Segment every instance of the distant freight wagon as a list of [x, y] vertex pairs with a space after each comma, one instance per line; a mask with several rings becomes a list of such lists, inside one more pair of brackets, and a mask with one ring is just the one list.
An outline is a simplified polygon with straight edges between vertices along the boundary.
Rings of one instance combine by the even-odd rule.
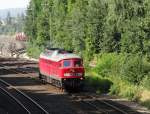
[[17, 41], [27, 41], [28, 39], [24, 32], [19, 32], [21, 33], [16, 33], [16, 36], [15, 37]]
[[39, 60], [39, 78], [47, 82], [59, 87], [64, 88], [70, 87], [73, 88], [82, 88], [84, 77], [84, 72], [83, 61], [80, 56], [77, 55], [67, 51], [61, 49], [53, 48], [49, 48], [51, 49], [46, 49], [45, 52], [41, 53]]

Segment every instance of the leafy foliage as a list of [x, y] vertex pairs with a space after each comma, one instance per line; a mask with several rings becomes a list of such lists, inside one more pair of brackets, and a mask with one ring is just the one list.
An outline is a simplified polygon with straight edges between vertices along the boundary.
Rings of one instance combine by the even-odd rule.
[[134, 84], [140, 84], [142, 79], [147, 75], [149, 75], [149, 70], [150, 66], [148, 61], [147, 61], [145, 57], [139, 54], [122, 54], [112, 53], [106, 54], [108, 53], [102, 53], [104, 54], [97, 55], [97, 64], [95, 68], [94, 68], [95, 70], [98, 74], [99, 75], [103, 77], [108, 77], [112, 75], [119, 77], [130, 82]]

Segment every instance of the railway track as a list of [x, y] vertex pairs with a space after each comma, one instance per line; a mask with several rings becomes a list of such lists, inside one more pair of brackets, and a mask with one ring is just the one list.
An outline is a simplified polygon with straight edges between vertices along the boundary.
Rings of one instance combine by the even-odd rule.
[[[37, 69], [38, 71], [36, 64], [37, 66], [37, 62], [30, 61], [21, 59], [21, 60], [19, 59], [12, 58], [8, 59], [0, 59], [1, 65], [0, 63], [0, 68], [2, 68], [3, 74], [10, 72], [15, 73], [13, 74], [18, 74], [23, 76], [24, 74], [24, 77], [26, 73], [27, 74], [37, 72]], [[2, 74], [1, 72], [0, 75]]]
[[31, 98], [21, 91], [17, 89], [13, 86], [5, 81], [1, 79], [0, 80], [0, 89], [15, 101], [25, 110], [27, 114], [49, 114], [46, 110], [35, 101]]
[[[22, 112], [22, 114], [30, 114], [30, 111], [27, 109], [26, 108], [23, 104], [10, 93], [5, 89], [2, 87], [0, 87], [0, 91], [1, 91], [3, 95], [10, 97], [12, 101], [13, 99], [15, 105], [15, 103], [16, 103], [20, 106], [16, 108], [19, 109], [20, 109], [20, 108], [24, 110], [20, 112]], [[17, 110], [17, 112], [18, 112], [18, 111]]]
[[[11, 98], [19, 105], [23, 108], [25, 113], [28, 114], [49, 114], [44, 108], [31, 98], [27, 95], [15, 87], [9, 83], [2, 79], [0, 79], [0, 89], [3, 93]], [[9, 70], [9, 67], [6, 65], [2, 65], [1, 63], [0, 67], [4, 67], [2, 68], [6, 70], [6, 71], [13, 72], [17, 74], [24, 75], [23, 73], [25, 72], [20, 72], [17, 70], [18, 71], [14, 70]], [[25, 61], [21, 63], [18, 64], [20, 65], [24, 65], [26, 61]], [[12, 64], [16, 63], [16, 61], [13, 61]], [[6, 62], [5, 64], [7, 64]]]
[[69, 94], [69, 96], [71, 96], [71, 99], [75, 100], [87, 106], [87, 108], [95, 109], [97, 113], [95, 114], [142, 114], [140, 113], [139, 113], [128, 107], [112, 101], [107, 99], [101, 98], [97, 97], [99, 96], [93, 95], [88, 95], [84, 93], [85, 94], [81, 94], [81, 93], [79, 94]]

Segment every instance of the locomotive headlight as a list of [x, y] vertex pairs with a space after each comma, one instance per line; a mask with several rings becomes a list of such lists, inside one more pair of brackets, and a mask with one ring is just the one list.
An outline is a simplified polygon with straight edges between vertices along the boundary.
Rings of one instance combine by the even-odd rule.
[[81, 77], [80, 80], [83, 80], [85, 78]]
[[76, 73], [76, 76], [82, 76], [82, 73]]
[[71, 76], [71, 73], [64, 73], [64, 76]]
[[64, 73], [64, 76], [82, 76], [84, 74], [80, 73]]

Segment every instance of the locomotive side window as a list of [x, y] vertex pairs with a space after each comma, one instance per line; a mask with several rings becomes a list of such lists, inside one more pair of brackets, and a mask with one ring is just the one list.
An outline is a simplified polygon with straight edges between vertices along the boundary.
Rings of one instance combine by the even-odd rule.
[[74, 66], [77, 67], [81, 67], [82, 66], [82, 62], [79, 60], [75, 61], [74, 62]]
[[68, 67], [71, 66], [71, 61], [64, 61], [63, 64], [64, 67]]

